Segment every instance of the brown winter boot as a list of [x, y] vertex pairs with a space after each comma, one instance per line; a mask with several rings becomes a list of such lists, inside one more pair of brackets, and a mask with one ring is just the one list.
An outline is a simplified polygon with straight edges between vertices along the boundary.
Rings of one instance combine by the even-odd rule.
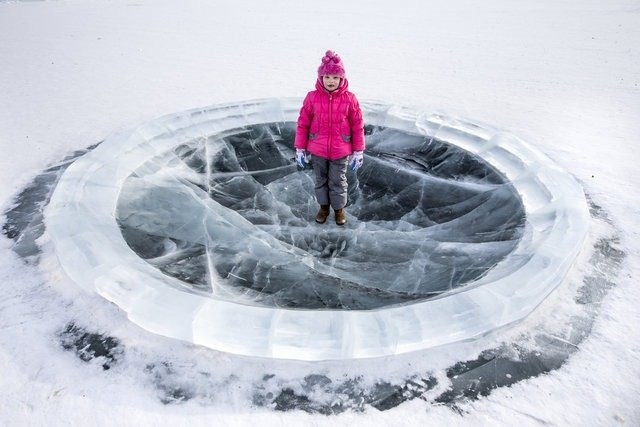
[[342, 209], [339, 209], [335, 210], [335, 220], [336, 224], [341, 226], [345, 224], [347, 220], [346, 216], [346, 212]]
[[330, 205], [321, 205], [320, 209], [317, 214], [316, 217], [316, 222], [321, 224], [325, 223], [329, 215], [330, 211]]

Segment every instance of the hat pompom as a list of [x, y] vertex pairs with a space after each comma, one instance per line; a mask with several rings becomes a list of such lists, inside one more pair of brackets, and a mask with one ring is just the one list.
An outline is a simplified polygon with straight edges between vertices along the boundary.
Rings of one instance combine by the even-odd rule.
[[331, 50], [327, 50], [325, 54], [321, 60], [321, 64], [318, 70], [318, 76], [320, 77], [326, 75], [337, 75], [344, 79], [345, 73], [344, 66], [340, 57], [340, 56]]

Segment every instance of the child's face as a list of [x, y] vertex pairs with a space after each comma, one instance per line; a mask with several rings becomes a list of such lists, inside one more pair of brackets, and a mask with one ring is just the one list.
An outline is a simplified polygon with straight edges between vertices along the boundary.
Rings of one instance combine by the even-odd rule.
[[335, 75], [324, 75], [322, 78], [323, 85], [325, 89], [331, 92], [335, 90], [339, 87], [341, 78], [339, 76]]

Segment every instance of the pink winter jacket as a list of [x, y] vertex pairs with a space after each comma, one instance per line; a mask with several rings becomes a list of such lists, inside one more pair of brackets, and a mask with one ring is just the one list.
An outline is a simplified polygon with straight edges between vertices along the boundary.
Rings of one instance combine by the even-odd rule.
[[344, 78], [340, 87], [331, 93], [324, 88], [319, 78], [316, 83], [316, 90], [309, 92], [304, 100], [298, 120], [295, 142], [295, 148], [305, 149], [313, 155], [332, 160], [338, 159], [351, 155], [353, 151], [361, 151], [365, 150], [364, 127], [361, 109], [355, 95], [348, 91], [348, 81]]

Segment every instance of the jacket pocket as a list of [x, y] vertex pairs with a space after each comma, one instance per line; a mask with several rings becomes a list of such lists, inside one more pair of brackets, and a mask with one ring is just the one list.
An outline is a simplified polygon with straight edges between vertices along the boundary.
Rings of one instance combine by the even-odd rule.
[[320, 123], [317, 117], [314, 117], [311, 122], [309, 128], [309, 137], [311, 140], [313, 135], [313, 138], [316, 138], [320, 132]]
[[308, 135], [308, 140], [311, 141], [315, 140], [317, 138], [317, 134], [315, 133], [311, 133], [311, 131]]
[[341, 137], [344, 142], [351, 143], [351, 131], [348, 119], [345, 117], [341, 120], [340, 131]]

